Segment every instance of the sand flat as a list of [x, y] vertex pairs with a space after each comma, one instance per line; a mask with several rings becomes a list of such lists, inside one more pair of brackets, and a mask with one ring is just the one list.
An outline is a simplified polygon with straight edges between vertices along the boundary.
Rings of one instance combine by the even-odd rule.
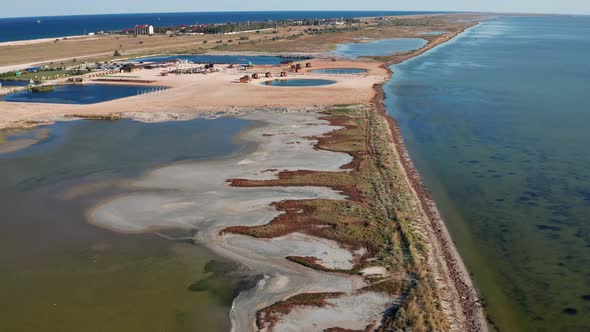
[[400, 300], [382, 293], [367, 292], [360, 294], [354, 294], [326, 300], [328, 305], [322, 308], [308, 307], [306, 306], [294, 308], [290, 313], [281, 317], [273, 331], [290, 332], [303, 332], [322, 331], [329, 328], [336, 328], [356, 330], [364, 330], [367, 326], [372, 325], [376, 327], [380, 326], [382, 318], [385, 312]]
[[[344, 248], [335, 241], [318, 238], [299, 233], [293, 233], [285, 236], [269, 239], [257, 239], [247, 236], [230, 234], [226, 236], [226, 241], [232, 245], [238, 247], [245, 248], [254, 252], [276, 257], [297, 256], [318, 258], [318, 264], [330, 269], [352, 269], [354, 256], [350, 250]], [[353, 253], [358, 255], [364, 253], [364, 250]]]
[[[352, 255], [335, 245], [322, 240], [296, 237], [284, 242], [278, 239], [273, 247], [253, 243], [257, 239], [248, 239], [248, 244], [233, 241], [235, 235], [220, 235], [219, 231], [229, 226], [252, 226], [266, 224], [280, 214], [270, 203], [283, 200], [324, 198], [329, 199], [345, 199], [339, 192], [323, 187], [279, 187], [245, 188], [230, 187], [225, 180], [233, 177], [250, 178], [268, 178], [276, 175], [263, 171], [270, 168], [338, 171], [341, 166], [350, 162], [352, 157], [347, 154], [318, 150], [313, 147], [315, 140], [309, 136], [321, 135], [340, 128], [320, 119], [322, 114], [309, 111], [294, 111], [279, 113], [258, 111], [245, 114], [244, 118], [256, 120], [266, 123], [244, 133], [241, 138], [257, 144], [255, 149], [239, 156], [222, 160], [178, 163], [152, 171], [132, 185], [140, 191], [112, 198], [88, 212], [88, 217], [93, 224], [121, 232], [137, 233], [170, 228], [181, 228], [195, 231], [194, 239], [217, 253], [243, 264], [264, 277], [255, 288], [241, 294], [235, 299], [230, 317], [235, 331], [248, 331], [255, 330], [254, 324], [256, 311], [284, 299], [302, 292], [353, 292], [367, 285], [362, 277], [354, 275], [332, 274], [316, 271], [286, 260], [284, 256], [311, 253], [321, 255], [322, 261], [333, 266], [345, 266]], [[296, 242], [300, 248], [291, 252], [289, 245]], [[295, 138], [302, 144], [287, 144]], [[306, 245], [314, 247], [301, 251]]]

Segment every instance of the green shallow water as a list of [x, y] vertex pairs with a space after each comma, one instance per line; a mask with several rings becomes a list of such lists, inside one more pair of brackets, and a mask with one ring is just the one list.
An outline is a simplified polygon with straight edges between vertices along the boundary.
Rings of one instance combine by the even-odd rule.
[[398, 120], [411, 156], [433, 195], [457, 246], [487, 303], [487, 312], [497, 328], [503, 331], [590, 331], [590, 147], [590, 111], [587, 98], [590, 79], [590, 18], [581, 16], [504, 17], [486, 22], [465, 32], [462, 36], [419, 57], [393, 67], [395, 78], [385, 87], [390, 115]]
[[178, 160], [220, 158], [237, 153], [244, 147], [234, 142], [234, 138], [249, 122], [236, 119], [218, 119], [154, 124], [143, 124], [126, 120], [113, 122], [83, 121], [60, 123], [47, 127], [51, 133], [49, 138], [29, 148], [13, 153], [0, 155], [0, 290], [0, 331], [227, 331], [229, 327], [228, 313], [232, 300], [239, 288], [252, 284], [235, 272], [236, 267], [203, 248], [188, 242], [165, 240], [155, 235], [121, 235], [86, 224], [85, 211], [105, 198], [131, 190], [117, 185], [119, 180], [132, 178], [151, 168]]

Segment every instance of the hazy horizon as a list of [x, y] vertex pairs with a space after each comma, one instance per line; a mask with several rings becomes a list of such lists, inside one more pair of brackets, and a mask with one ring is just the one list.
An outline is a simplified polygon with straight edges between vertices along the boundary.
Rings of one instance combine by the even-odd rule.
[[[17, 18], [27, 18], [50, 17], [81, 16], [91, 16], [114, 15], [138, 15], [161, 14], [174, 14], [197, 13], [250, 13], [248, 12], [256, 13], [297, 12], [349, 12], [353, 13], [356, 12], [360, 13], [385, 12], [417, 12], [430, 13], [434, 12], [445, 13], [481, 13], [504, 14], [511, 14], [508, 12], [484, 12], [462, 11], [448, 11], [426, 10], [351, 10], [325, 9], [323, 10], [222, 10], [200, 11], [160, 11], [138, 12], [120, 12], [88, 13], [61, 14], [51, 15], [37, 15], [15, 16], [0, 16], [0, 19]], [[514, 13], [517, 14], [552, 14], [550, 13]], [[572, 15], [574, 14], [561, 13], [555, 13], [555, 15]]]
[[[257, 0], [247, 3], [236, 0], [219, 0], [214, 3], [200, 4], [187, 4], [180, 0], [169, 0], [165, 3], [153, 1], [144, 2], [142, 7], [135, 3], [120, 3], [115, 0], [104, 0], [99, 3], [91, 2], [82, 3], [74, 0], [57, 0], [50, 3], [42, 0], [32, 0], [28, 2], [9, 3], [3, 6], [3, 12], [0, 18], [20, 18], [46, 16], [107, 15], [122, 14], [177, 13], [206, 12], [253, 12], [326, 11], [437, 11], [450, 12], [478, 12], [532, 14], [570, 14], [585, 15], [590, 14], [590, 2], [582, 0], [572, 0], [568, 4], [558, 3], [551, 0], [523, 0], [516, 3], [510, 0], [499, 0], [493, 3], [479, 0], [474, 1], [466, 0], [451, 0], [442, 4], [434, 0], [426, 0], [418, 4], [387, 0], [374, 0], [363, 4], [363, 8], [359, 9], [359, 2], [350, 0], [330, 0], [319, 3], [311, 0], [301, 0], [297, 3], [278, 3], [272, 0]], [[145, 10], [141, 8], [150, 8]]]
[[327, 10], [238, 10], [234, 11], [230, 10], [194, 11], [169, 11], [139, 12], [87, 13], [61, 14], [51, 15], [38, 15], [16, 16], [0, 16], [0, 19], [23, 18], [59, 17], [76, 16], [92, 16], [115, 15], [138, 15], [161, 14], [203, 13], [242, 13], [255, 12], [262, 13], [266, 12], [270, 13], [275, 12], [357, 12], [361, 13], [368, 12], [417, 12], [430, 13], [434, 12], [443, 13], [463, 13], [467, 14], [471, 13], [494, 14], [511, 14], [534, 15], [556, 15], [579, 16], [589, 16], [590, 13], [582, 13], [578, 14], [574, 13], [560, 13], [538, 12], [530, 12], [486, 11], [453, 11], [431, 10], [350, 10]]

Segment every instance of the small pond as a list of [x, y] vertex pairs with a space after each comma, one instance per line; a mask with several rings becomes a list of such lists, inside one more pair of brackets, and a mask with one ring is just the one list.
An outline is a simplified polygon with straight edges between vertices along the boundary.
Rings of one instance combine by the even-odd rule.
[[93, 104], [156, 91], [166, 89], [165, 87], [143, 86], [119, 85], [86, 84], [84, 85], [70, 85], [56, 86], [54, 91], [40, 92], [34, 92], [27, 90], [16, 92], [3, 97], [3, 101], [16, 102], [54, 103], [61, 104]]
[[275, 80], [272, 80], [264, 82], [261, 84], [273, 86], [288, 87], [299, 87], [318, 86], [331, 85], [337, 82], [332, 80], [316, 79], [279, 79]]
[[368, 71], [366, 69], [358, 68], [326, 68], [324, 69], [316, 69], [312, 70], [312, 73], [323, 74], [335, 74], [339, 75], [346, 74], [360, 74], [365, 73]]

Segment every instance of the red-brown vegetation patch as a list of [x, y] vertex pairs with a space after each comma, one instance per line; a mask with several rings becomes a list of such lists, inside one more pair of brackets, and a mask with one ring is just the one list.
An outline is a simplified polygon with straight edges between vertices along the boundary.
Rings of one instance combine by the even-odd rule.
[[349, 200], [360, 202], [364, 201], [364, 193], [355, 185], [353, 175], [343, 172], [324, 172], [301, 170], [297, 171], [284, 171], [277, 174], [277, 179], [263, 180], [237, 179], [232, 179], [226, 180], [230, 185], [236, 187], [272, 187], [289, 186], [293, 187], [302, 186], [312, 186], [329, 187], [346, 195]]
[[[333, 240], [353, 251], [363, 247], [368, 251], [363, 256], [355, 257], [354, 267], [361, 267], [367, 259], [372, 257], [379, 249], [372, 245], [371, 237], [379, 234], [364, 231], [372, 226], [366, 218], [367, 202], [365, 183], [359, 178], [368, 156], [366, 140], [366, 113], [347, 108], [340, 108], [326, 112], [323, 119], [340, 128], [320, 137], [314, 137], [317, 141], [315, 148], [330, 151], [348, 153], [353, 157], [353, 162], [345, 166], [352, 171], [340, 171], [332, 172], [303, 170], [279, 172], [276, 179], [264, 180], [234, 179], [227, 180], [231, 186], [242, 187], [303, 186], [317, 186], [328, 187], [340, 192], [347, 197], [347, 201], [319, 199], [276, 202], [271, 205], [283, 213], [267, 224], [253, 227], [239, 226], [226, 228], [222, 232], [235, 233], [260, 238], [271, 238], [284, 236], [296, 232], [327, 239]], [[293, 259], [303, 265], [320, 270], [327, 270], [316, 262], [309, 259]]]
[[376, 282], [359, 290], [361, 292], [373, 292], [384, 293], [397, 296], [404, 296], [410, 290], [413, 285], [411, 280], [390, 278], [388, 279]]
[[370, 324], [365, 327], [365, 329], [359, 330], [346, 329], [337, 327], [325, 329], [324, 332], [369, 332], [374, 331], [375, 327], [375, 324]]
[[288, 260], [307, 267], [320, 271], [328, 272], [332, 272], [333, 270], [326, 267], [325, 267], [318, 262], [320, 261], [317, 257], [309, 256], [289, 256], [285, 258]]
[[357, 206], [354, 202], [325, 200], [297, 200], [295, 201], [284, 201], [271, 203], [278, 211], [284, 212], [269, 223], [264, 225], [250, 227], [244, 226], [235, 226], [224, 229], [221, 233], [230, 233], [246, 235], [258, 238], [272, 238], [284, 236], [295, 232], [328, 239], [334, 240], [352, 250], [357, 250], [366, 245], [364, 242], [353, 236], [347, 236], [345, 231], [347, 224], [363, 225], [362, 219], [353, 213], [348, 214], [348, 211], [355, 211]]
[[275, 326], [281, 316], [289, 314], [294, 307], [303, 306], [310, 306], [320, 308], [328, 306], [327, 299], [336, 298], [344, 295], [344, 293], [338, 292], [329, 292], [327, 293], [309, 293], [299, 294], [282, 301], [276, 302], [276, 303], [257, 312], [256, 323], [258, 328], [261, 329], [268, 328], [270, 331]]
[[315, 270], [326, 272], [342, 273], [353, 274], [358, 274], [359, 270], [360, 261], [355, 263], [352, 269], [336, 269], [328, 268], [320, 264], [320, 260], [316, 257], [310, 256], [301, 257], [303, 256], [287, 256], [286, 259], [295, 263], [311, 268]]
[[365, 128], [352, 118], [347, 116], [335, 115], [331, 115], [320, 119], [329, 121], [331, 125], [344, 127], [323, 136], [311, 137], [318, 141], [315, 147], [317, 149], [329, 151], [348, 153], [354, 158], [350, 163], [342, 166], [341, 169], [359, 171], [363, 164], [366, 158], [367, 151], [365, 139]]

